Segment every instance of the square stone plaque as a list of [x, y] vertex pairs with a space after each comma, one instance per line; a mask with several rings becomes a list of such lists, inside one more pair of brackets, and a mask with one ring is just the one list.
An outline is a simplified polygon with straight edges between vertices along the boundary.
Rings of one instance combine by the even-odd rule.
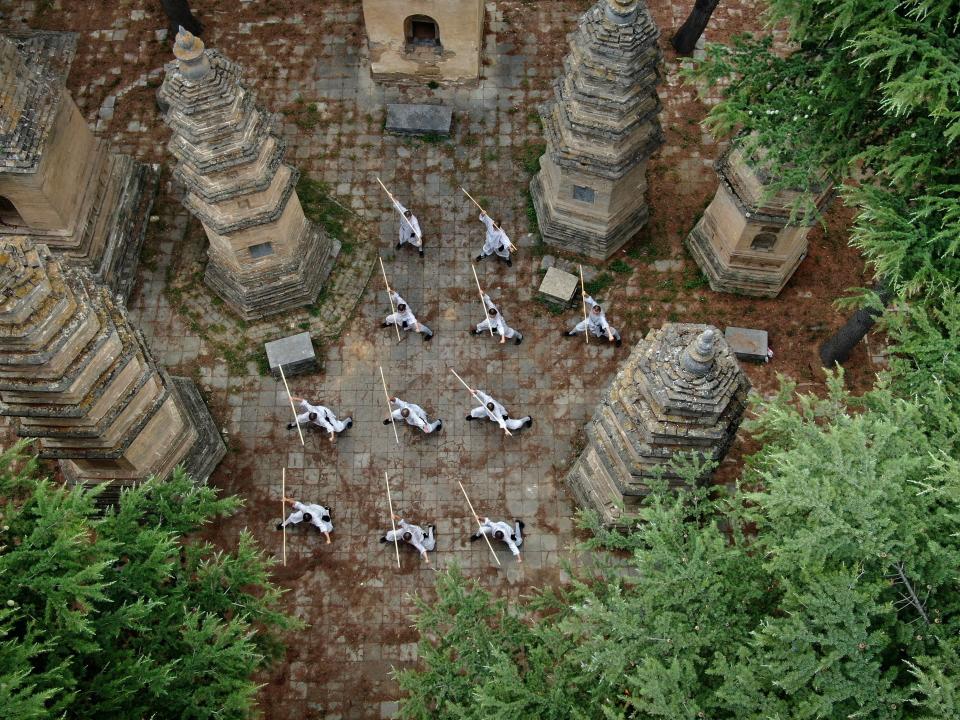
[[265, 343], [265, 348], [271, 373], [278, 379], [280, 378], [279, 367], [282, 363], [285, 377], [312, 372], [317, 369], [316, 356], [309, 331]]
[[751, 329], [736, 327], [727, 327], [724, 334], [726, 340], [738, 359], [759, 362], [768, 362], [768, 334], [766, 330]]
[[543, 297], [550, 301], [566, 304], [570, 302], [579, 285], [579, 279], [573, 274], [560, 270], [555, 267], [549, 267], [538, 290]]
[[452, 108], [441, 105], [411, 104], [387, 104], [386, 130], [391, 133], [409, 135], [430, 135], [449, 136], [452, 122]]

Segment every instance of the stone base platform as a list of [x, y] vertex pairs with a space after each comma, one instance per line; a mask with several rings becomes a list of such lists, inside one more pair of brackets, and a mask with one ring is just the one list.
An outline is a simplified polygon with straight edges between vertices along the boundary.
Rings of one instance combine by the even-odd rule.
[[707, 278], [711, 289], [718, 292], [727, 292], [744, 296], [774, 298], [778, 296], [806, 255], [802, 253], [794, 263], [785, 266], [778, 263], [769, 270], [759, 267], [734, 266], [724, 263], [716, 253], [704, 225], [705, 220], [701, 219], [683, 242]]
[[452, 110], [449, 106], [420, 104], [388, 104], [385, 129], [391, 133], [405, 135], [433, 135], [448, 137], [451, 131], [452, 117]]
[[302, 251], [299, 258], [278, 267], [274, 265], [262, 272], [249, 272], [239, 275], [222, 266], [212, 257], [208, 263], [204, 279], [207, 285], [222, 298], [245, 320], [255, 320], [314, 303], [331, 271], [341, 247], [340, 241], [330, 237], [319, 227], [308, 222], [301, 243]]
[[189, 378], [175, 376], [170, 379], [176, 389], [179, 400], [198, 436], [193, 446], [182, 462], [186, 470], [197, 483], [204, 483], [226, 454], [226, 448], [219, 431], [195, 383]]

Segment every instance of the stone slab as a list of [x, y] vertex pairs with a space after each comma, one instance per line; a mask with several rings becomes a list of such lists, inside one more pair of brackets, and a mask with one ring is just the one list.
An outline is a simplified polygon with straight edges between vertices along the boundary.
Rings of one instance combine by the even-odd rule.
[[734, 352], [737, 359], [758, 362], [768, 362], [768, 332], [763, 330], [735, 327], [726, 327], [724, 336], [730, 347]]
[[387, 104], [386, 130], [391, 133], [409, 135], [432, 135], [449, 136], [452, 122], [452, 108], [441, 105], [409, 104]]
[[579, 284], [579, 279], [573, 274], [560, 270], [555, 267], [549, 267], [537, 291], [548, 300], [563, 303], [570, 303]]
[[287, 377], [314, 371], [317, 367], [315, 352], [309, 331], [264, 343], [270, 369], [275, 377], [280, 378], [279, 367], [283, 365], [284, 373]]

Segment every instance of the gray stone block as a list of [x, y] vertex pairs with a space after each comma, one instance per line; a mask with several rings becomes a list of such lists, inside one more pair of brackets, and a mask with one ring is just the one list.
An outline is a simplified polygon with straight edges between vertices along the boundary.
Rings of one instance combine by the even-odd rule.
[[283, 366], [284, 375], [288, 377], [315, 371], [317, 367], [316, 356], [309, 331], [265, 343], [265, 348], [271, 372], [276, 378], [280, 378], [279, 366]]
[[408, 104], [387, 104], [387, 111], [386, 130], [391, 133], [409, 135], [426, 135], [431, 134], [443, 136], [449, 136], [452, 122], [452, 108], [440, 105]]
[[579, 284], [579, 280], [576, 276], [553, 267], [549, 267], [538, 290], [538, 292], [548, 300], [565, 304], [571, 301]]
[[738, 359], [759, 362], [768, 362], [768, 332], [763, 330], [734, 327], [726, 327], [724, 337]]

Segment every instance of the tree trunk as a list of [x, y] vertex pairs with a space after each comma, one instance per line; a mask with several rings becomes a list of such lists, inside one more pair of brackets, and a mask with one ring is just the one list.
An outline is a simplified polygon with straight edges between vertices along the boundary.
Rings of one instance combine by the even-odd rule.
[[[835, 363], [842, 363], [846, 361], [854, 347], [859, 343], [875, 323], [881, 311], [871, 308], [861, 308], [855, 312], [841, 328], [821, 345], [819, 353], [823, 367], [832, 368]], [[883, 282], [879, 282], [875, 288], [883, 305], [888, 304], [892, 298], [892, 294]]]
[[190, 9], [188, 0], [161, 0], [162, 7], [169, 22], [169, 29], [171, 40], [176, 34], [181, 26], [188, 31], [195, 35], [201, 35], [203, 31], [203, 25], [195, 18]]
[[695, 0], [694, 6], [687, 19], [672, 39], [672, 44], [677, 53], [683, 55], [690, 55], [693, 51], [699, 38], [703, 33], [714, 11], [719, 3], [719, 0]]

